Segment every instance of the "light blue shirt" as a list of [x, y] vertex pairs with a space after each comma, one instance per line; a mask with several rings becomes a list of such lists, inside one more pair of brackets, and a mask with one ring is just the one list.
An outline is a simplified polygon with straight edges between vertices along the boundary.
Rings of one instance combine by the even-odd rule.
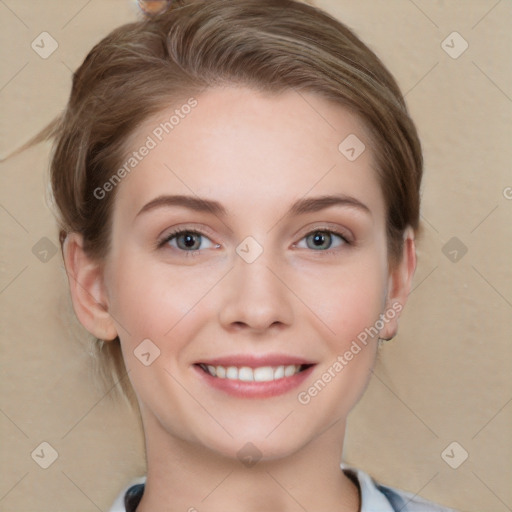
[[[369, 475], [361, 470], [347, 466], [343, 462], [340, 466], [347, 476], [351, 476], [359, 483], [361, 498], [361, 508], [359, 512], [457, 512], [456, 510], [438, 505], [432, 502], [425, 500], [414, 494], [379, 484]], [[146, 477], [140, 477], [135, 479], [120, 493], [109, 512], [129, 512], [125, 507], [124, 502], [125, 494], [132, 486], [145, 483]]]

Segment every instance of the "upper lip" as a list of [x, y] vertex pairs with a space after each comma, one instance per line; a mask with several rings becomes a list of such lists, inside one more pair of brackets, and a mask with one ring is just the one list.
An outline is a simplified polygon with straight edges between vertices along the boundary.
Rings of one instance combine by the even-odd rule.
[[254, 368], [261, 367], [270, 366], [274, 367], [278, 366], [299, 365], [309, 365], [316, 364], [315, 362], [301, 357], [281, 354], [255, 355], [238, 354], [236, 355], [226, 356], [203, 360], [198, 361], [196, 364], [201, 364], [215, 366], [229, 367], [229, 366]]

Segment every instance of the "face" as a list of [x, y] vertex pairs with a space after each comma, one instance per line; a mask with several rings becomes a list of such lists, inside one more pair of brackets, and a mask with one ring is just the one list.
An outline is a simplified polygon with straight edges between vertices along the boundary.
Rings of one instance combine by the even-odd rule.
[[[131, 141], [132, 152], [149, 142], [148, 135], [156, 144], [117, 187], [112, 226], [112, 243], [104, 274], [110, 312], [120, 339], [127, 369], [137, 396], [146, 428], [159, 429], [173, 439], [196, 444], [232, 457], [249, 441], [268, 459], [286, 456], [304, 446], [348, 414], [365, 389], [376, 354], [377, 336], [367, 336], [385, 311], [388, 286], [384, 201], [372, 165], [372, 149], [361, 122], [347, 111], [313, 95], [287, 92], [275, 97], [244, 88], [211, 89], [196, 98], [198, 104], [159, 140], [157, 128], [175, 112], [175, 106], [146, 121]], [[366, 150], [352, 162], [337, 147], [352, 133], [366, 145]]]

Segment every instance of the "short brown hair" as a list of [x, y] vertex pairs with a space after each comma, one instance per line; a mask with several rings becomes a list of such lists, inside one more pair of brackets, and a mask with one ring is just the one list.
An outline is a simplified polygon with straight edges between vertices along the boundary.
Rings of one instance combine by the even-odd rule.
[[[295, 0], [181, 0], [174, 3], [172, 8], [158, 15], [119, 27], [94, 46], [74, 75], [71, 93], [66, 111], [48, 130], [55, 140], [51, 164], [51, 182], [54, 199], [59, 211], [60, 237], [61, 243], [69, 231], [83, 234], [85, 250], [93, 257], [102, 258], [108, 253], [112, 208], [115, 190], [99, 201], [92, 192], [107, 181], [122, 162], [128, 138], [145, 119], [170, 105], [210, 87], [235, 84], [275, 93], [288, 89], [311, 92], [333, 101], [355, 113], [362, 120], [370, 135], [377, 176], [385, 201], [389, 268], [400, 262], [403, 246], [403, 233], [408, 224], [419, 234], [420, 189], [423, 163], [420, 141], [397, 83], [378, 57], [346, 26], [319, 9]], [[99, 343], [100, 352], [107, 352], [107, 362], [119, 378], [124, 368], [118, 339], [112, 343]]]

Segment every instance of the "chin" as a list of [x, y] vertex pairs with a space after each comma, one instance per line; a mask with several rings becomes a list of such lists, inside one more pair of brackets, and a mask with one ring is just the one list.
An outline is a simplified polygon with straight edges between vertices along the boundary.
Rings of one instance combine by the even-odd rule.
[[260, 424], [255, 424], [254, 421], [245, 425], [240, 423], [236, 424], [236, 429], [232, 426], [226, 426], [227, 430], [232, 434], [232, 438], [226, 435], [212, 437], [211, 432], [198, 436], [200, 444], [222, 456], [231, 459], [237, 459], [249, 466], [256, 461], [272, 461], [289, 457], [309, 443], [314, 437], [313, 432], [301, 425], [299, 430], [296, 424], [290, 422], [285, 426], [286, 419], [281, 426], [278, 421], [271, 424], [268, 420]]

